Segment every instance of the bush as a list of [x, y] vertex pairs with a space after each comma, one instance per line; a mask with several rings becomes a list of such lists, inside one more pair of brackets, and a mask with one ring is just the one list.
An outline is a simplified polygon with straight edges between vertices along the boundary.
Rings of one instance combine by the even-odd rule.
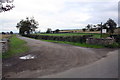
[[120, 35], [110, 35], [111, 38], [112, 36], [119, 45], [120, 43]]
[[120, 48], [120, 44], [116, 43], [112, 43], [114, 44], [105, 45], [105, 47], [112, 48]]

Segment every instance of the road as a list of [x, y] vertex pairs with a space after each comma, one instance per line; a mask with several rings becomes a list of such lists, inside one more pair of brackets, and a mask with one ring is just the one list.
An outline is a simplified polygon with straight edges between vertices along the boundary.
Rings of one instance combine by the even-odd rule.
[[117, 50], [113, 52], [110, 52], [108, 56], [108, 57], [102, 59], [92, 64], [78, 68], [73, 68], [67, 71], [56, 74], [51, 75], [47, 76], [39, 77], [42, 78], [118, 78], [118, 50]]
[[[107, 48], [102, 49], [86, 48], [74, 46], [66, 44], [55, 43], [42, 41], [41, 40], [37, 40], [29, 38], [19, 36], [18, 38], [19, 38], [26, 41], [28, 47], [29, 45], [30, 49], [28, 52], [24, 53], [18, 54], [12, 57], [7, 59], [3, 59], [3, 77], [14, 78], [33, 78], [50, 75], [59, 73], [64, 72], [68, 70], [68, 74], [70, 69], [70, 72], [72, 69], [81, 67], [82, 68], [87, 67], [87, 65], [92, 65], [96, 66], [95, 63], [99, 63], [100, 62], [95, 62], [100, 60], [103, 58], [107, 57], [107, 54], [111, 52], [116, 53], [117, 53], [116, 49], [105, 49]], [[35, 59], [29, 60], [21, 60], [20, 57], [25, 56], [27, 55], [31, 55], [35, 56]], [[96, 73], [97, 74], [101, 73], [99, 70], [100, 65], [97, 66], [95, 70], [92, 70], [93, 71], [95, 71]], [[112, 69], [113, 70], [112, 73], [108, 73], [114, 75], [111, 77], [115, 77], [116, 74], [114, 74], [117, 68], [115, 66], [114, 68], [116, 69]], [[86, 73], [81, 73], [81, 76], [86, 74], [87, 76], [87, 70]], [[109, 71], [111, 70], [110, 67], [107, 71]], [[77, 76], [71, 76], [74, 77], [79, 77]], [[104, 64], [107, 64], [104, 62], [103, 60]], [[111, 63], [112, 65], [115, 63]], [[104, 68], [107, 69], [107, 68], [108, 67]], [[69, 76], [65, 76], [68, 77], [70, 77]], [[99, 72], [99, 73], [97, 73], [98, 72], [97, 71]], [[75, 71], [74, 73], [76, 73]], [[67, 73], [65, 74], [67, 75]], [[111, 60], [112, 62], [112, 59]], [[89, 69], [89, 66], [88, 67]], [[91, 71], [91, 68], [90, 70]], [[62, 78], [62, 75], [61, 76]]]

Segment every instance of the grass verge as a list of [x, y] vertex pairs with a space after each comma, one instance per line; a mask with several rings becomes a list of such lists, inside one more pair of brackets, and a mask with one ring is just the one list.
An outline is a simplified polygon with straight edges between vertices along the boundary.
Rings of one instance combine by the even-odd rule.
[[24, 52], [28, 51], [29, 48], [25, 45], [27, 43], [25, 41], [20, 39], [15, 36], [17, 35], [13, 35], [10, 39], [9, 46], [10, 44], [9, 49], [7, 52], [3, 53], [2, 58], [7, 58], [12, 56], [16, 54], [16, 55], [20, 53], [24, 53]]
[[99, 45], [92, 45], [84, 43], [77, 43], [73, 42], [61, 41], [49, 40], [41, 40], [44, 41], [51, 42], [60, 43], [73, 45], [82, 47], [93, 48], [105, 48], [105, 46]]

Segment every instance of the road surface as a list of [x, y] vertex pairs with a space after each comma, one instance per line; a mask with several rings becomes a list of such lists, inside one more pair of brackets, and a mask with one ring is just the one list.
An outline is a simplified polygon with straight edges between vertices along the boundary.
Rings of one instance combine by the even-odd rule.
[[[12, 57], [7, 59], [3, 59], [3, 77], [14, 78], [33, 78], [50, 75], [59, 73], [64, 72], [67, 70], [71, 70], [74, 68], [84, 67], [83, 68], [87, 66], [87, 65], [92, 65], [97, 66], [96, 69], [92, 70], [91, 68], [89, 71], [90, 73], [91, 70], [96, 72], [96, 74], [102, 73], [98, 71], [100, 66], [101, 65], [95, 65], [95, 63], [103, 63], [101, 62], [96, 62], [97, 61], [101, 60], [103, 58], [107, 57], [107, 54], [111, 52], [116, 53], [117, 53], [116, 49], [100, 49], [86, 48], [74, 46], [66, 44], [55, 43], [47, 42], [39, 40], [37, 40], [29, 38], [19, 36], [19, 38], [26, 41], [27, 42], [27, 46], [31, 47], [30, 48], [29, 52], [18, 54]], [[25, 56], [27, 55], [31, 55], [35, 56], [35, 59], [29, 60], [21, 60], [20, 57]], [[114, 74], [117, 68], [115, 67], [113, 68], [116, 68], [111, 70], [115, 70], [108, 74], [109, 75], [109, 74], [113, 75], [112, 77], [115, 77], [116, 74]], [[69, 76], [67, 76], [67, 72], [65, 76], [60, 75], [62, 76], [60, 77], [71, 77]], [[87, 70], [86, 73], [81, 73], [81, 76], [86, 74], [87, 76]], [[107, 69], [107, 65], [106, 67], [107, 71], [109, 71], [112, 69]], [[71, 76], [73, 77], [79, 77], [77, 76]], [[106, 64], [108, 63], [105, 63], [103, 60], [104, 64]], [[112, 62], [111, 65], [114, 65]], [[111, 59], [111, 61], [115, 61], [113, 60]], [[111, 76], [107, 76], [107, 77], [111, 77]], [[77, 72], [72, 71], [75, 73]], [[88, 78], [90, 76], [89, 74]], [[89, 66], [87, 67], [90, 68]], [[72, 75], [71, 73], [70, 75]], [[98, 72], [100, 73], [97, 73]]]
[[56, 74], [51, 75], [47, 76], [39, 77], [42, 78], [118, 78], [118, 50], [111, 52], [108, 54], [108, 57], [102, 59], [92, 64], [78, 68], [73, 68], [67, 71]]

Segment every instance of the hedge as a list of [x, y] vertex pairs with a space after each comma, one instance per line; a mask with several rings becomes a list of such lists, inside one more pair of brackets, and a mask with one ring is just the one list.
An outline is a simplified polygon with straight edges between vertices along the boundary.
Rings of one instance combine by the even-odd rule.
[[85, 43], [87, 38], [92, 37], [94, 35], [89, 35], [75, 36], [55, 36], [41, 35], [35, 35], [32, 34], [28, 35], [23, 35], [23, 36], [36, 39], [50, 40], [63, 41], [74, 42]]

